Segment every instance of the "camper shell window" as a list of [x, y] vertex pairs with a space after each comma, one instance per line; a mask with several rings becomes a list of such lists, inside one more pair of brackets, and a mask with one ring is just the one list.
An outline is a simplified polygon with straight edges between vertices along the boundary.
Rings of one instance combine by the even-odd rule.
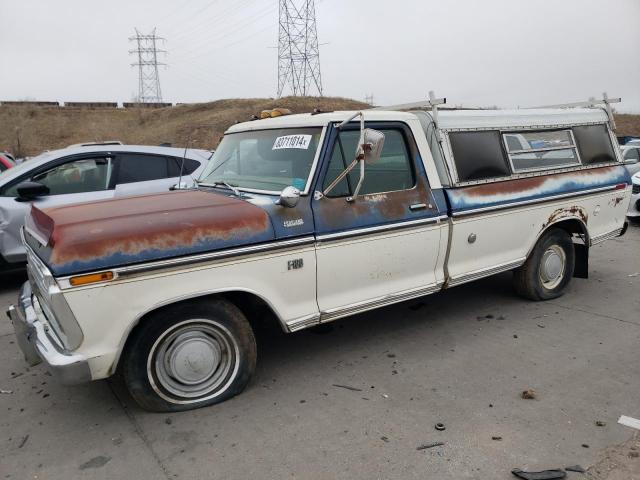
[[505, 152], [500, 139], [500, 133], [497, 129], [488, 131], [471, 131], [449, 132], [449, 138], [459, 181], [464, 182], [509, 176], [511, 173]]
[[573, 133], [570, 128], [560, 130], [552, 130], [509, 132], [503, 134], [503, 139], [514, 173], [559, 168], [581, 165]]
[[615, 162], [617, 159], [614, 152], [608, 128], [604, 123], [597, 125], [591, 125], [577, 126], [573, 127], [573, 131], [583, 164], [587, 165], [591, 164]]

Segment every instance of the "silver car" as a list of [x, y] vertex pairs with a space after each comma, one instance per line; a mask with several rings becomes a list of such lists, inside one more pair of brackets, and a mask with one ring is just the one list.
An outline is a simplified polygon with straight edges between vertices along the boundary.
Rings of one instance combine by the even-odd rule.
[[625, 161], [625, 165], [631, 176], [632, 176], [640, 171], [640, 142], [632, 141], [620, 147]]
[[0, 272], [21, 268], [27, 257], [20, 239], [20, 229], [32, 203], [42, 207], [49, 207], [168, 190], [179, 182], [181, 167], [183, 172], [182, 184], [190, 185], [198, 177], [211, 155], [210, 151], [191, 149], [186, 149], [166, 147], [123, 145], [117, 143], [75, 145], [64, 149], [46, 152], [1, 173], [0, 178]]

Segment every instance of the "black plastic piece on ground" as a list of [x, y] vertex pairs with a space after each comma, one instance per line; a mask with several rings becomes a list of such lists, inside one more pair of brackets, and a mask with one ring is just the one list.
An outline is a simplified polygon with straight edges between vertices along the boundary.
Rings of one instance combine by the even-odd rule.
[[566, 478], [566, 472], [561, 469], [557, 469], [547, 470], [536, 472], [526, 472], [519, 469], [513, 469], [511, 473], [519, 478], [527, 480], [546, 480], [559, 479]]
[[586, 473], [586, 471], [582, 466], [578, 465], [575, 465], [571, 466], [565, 467], [565, 470], [568, 471], [582, 473]]

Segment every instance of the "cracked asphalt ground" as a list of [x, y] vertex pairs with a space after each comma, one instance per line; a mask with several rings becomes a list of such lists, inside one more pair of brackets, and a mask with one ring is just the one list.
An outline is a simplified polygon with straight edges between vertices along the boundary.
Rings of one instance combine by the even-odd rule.
[[[538, 470], [579, 464], [585, 467], [596, 464], [589, 474], [597, 478], [640, 478], [640, 459], [627, 455], [640, 445], [632, 429], [616, 424], [621, 413], [640, 419], [640, 274], [640, 228], [636, 224], [622, 237], [592, 248], [590, 280], [574, 279], [566, 296], [543, 304], [521, 300], [512, 293], [509, 274], [499, 275], [428, 297], [341, 320], [321, 330], [286, 335], [274, 330], [260, 334], [258, 371], [244, 394], [223, 404], [182, 414], [150, 414], [136, 407], [118, 382], [100, 382], [68, 388], [57, 384], [40, 365], [27, 370], [7, 320], [0, 321], [0, 388], [14, 393], [0, 395], [0, 478], [22, 479], [115, 478], [156, 479], [337, 478], [370, 479], [375, 478], [508, 479], [512, 468]], [[0, 306], [4, 309], [15, 299], [20, 276], [1, 279]], [[535, 389], [536, 399], [524, 400], [519, 396], [524, 389]], [[420, 445], [444, 441], [443, 445], [417, 451]], [[446, 424], [444, 432], [433, 429], [437, 421]]]

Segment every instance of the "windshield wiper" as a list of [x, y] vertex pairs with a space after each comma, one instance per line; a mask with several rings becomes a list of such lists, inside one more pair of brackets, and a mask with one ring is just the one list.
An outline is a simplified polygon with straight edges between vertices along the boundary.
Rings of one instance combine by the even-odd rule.
[[199, 184], [197, 185], [210, 186], [217, 187], [221, 185], [225, 186], [226, 187], [230, 190], [237, 196], [242, 199], [242, 192], [234, 185], [227, 183], [229, 182], [223, 181], [215, 181], [212, 183], [196, 182]]

